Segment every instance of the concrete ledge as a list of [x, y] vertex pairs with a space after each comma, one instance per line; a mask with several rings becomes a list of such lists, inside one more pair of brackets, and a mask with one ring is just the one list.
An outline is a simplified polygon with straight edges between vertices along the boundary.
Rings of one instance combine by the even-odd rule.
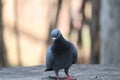
[[[70, 75], [74, 77], [75, 79], [80, 80], [120, 80], [120, 65], [91, 65], [89, 64], [83, 65], [75, 64], [77, 65], [73, 65], [70, 69]], [[50, 75], [54, 76], [55, 75], [53, 71], [51, 72], [44, 72], [45, 68], [45, 65], [41, 65], [41, 66], [28, 67], [24, 67], [10, 68], [0, 68], [0, 80], [54, 80], [56, 79], [51, 79], [47, 77]], [[60, 80], [65, 80], [64, 77], [65, 79], [65, 75], [63, 71], [62, 69], [59, 74], [62, 79]]]

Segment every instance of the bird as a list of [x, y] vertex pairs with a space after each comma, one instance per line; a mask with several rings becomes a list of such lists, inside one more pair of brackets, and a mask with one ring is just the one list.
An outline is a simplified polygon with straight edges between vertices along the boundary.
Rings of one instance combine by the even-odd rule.
[[67, 77], [67, 80], [74, 80], [69, 74], [69, 69], [71, 66], [71, 65], [76, 63], [77, 59], [77, 57], [78, 53], [76, 48], [73, 43], [65, 39], [62, 34], [60, 30], [56, 28], [51, 31], [51, 35], [53, 42], [48, 48], [47, 50], [46, 59], [46, 70], [44, 71], [54, 71], [56, 76], [56, 79], [59, 80], [60, 80], [59, 77], [59, 70], [64, 69], [64, 71]]

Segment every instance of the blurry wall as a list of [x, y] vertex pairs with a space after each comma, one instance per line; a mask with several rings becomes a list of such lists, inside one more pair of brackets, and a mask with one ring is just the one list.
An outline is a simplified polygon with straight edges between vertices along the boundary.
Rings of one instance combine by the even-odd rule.
[[[8, 61], [10, 66], [28, 66], [44, 64], [45, 62], [46, 49], [50, 43], [48, 40], [51, 40], [48, 38], [50, 38], [49, 34], [52, 28], [58, 27], [61, 31], [66, 39], [73, 42], [76, 46], [78, 50], [79, 54], [78, 59], [78, 63], [89, 63], [90, 53], [90, 39], [89, 28], [90, 24], [88, 22], [87, 24], [87, 19], [90, 23], [91, 17], [91, 2], [88, 0], [61, 0], [63, 4], [59, 4], [59, 1], [55, 0], [3, 0], [2, 5], [3, 5], [2, 10], [2, 17], [3, 21], [4, 31], [3, 30], [5, 44], [7, 51], [7, 55]], [[82, 46], [80, 43], [79, 45], [80, 36], [82, 40]], [[58, 11], [58, 5], [61, 5], [60, 9]], [[54, 24], [57, 23], [57, 25], [55, 27]], [[60, 11], [59, 12], [59, 13], [56, 12]], [[58, 13], [58, 16], [55, 16], [57, 15]]]

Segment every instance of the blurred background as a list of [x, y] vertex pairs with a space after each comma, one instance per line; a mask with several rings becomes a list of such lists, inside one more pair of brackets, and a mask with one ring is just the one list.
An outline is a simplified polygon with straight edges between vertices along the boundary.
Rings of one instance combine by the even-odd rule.
[[56, 28], [60, 29], [60, 30], [65, 38], [70, 41], [74, 43], [78, 50], [78, 58], [77, 63], [80, 64], [95, 64], [120, 63], [120, 42], [119, 44], [120, 38], [120, 26], [119, 28], [120, 22], [120, 0], [0, 0], [0, 66], [6, 67], [9, 66], [14, 66], [12, 67], [21, 66], [32, 66], [45, 64], [45, 60], [47, 48], [51, 43], [52, 42], [51, 38], [50, 33], [52, 29]]

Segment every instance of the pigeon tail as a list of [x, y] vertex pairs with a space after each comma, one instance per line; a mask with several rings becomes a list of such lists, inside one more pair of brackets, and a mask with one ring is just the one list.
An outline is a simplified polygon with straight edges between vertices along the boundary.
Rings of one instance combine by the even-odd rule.
[[48, 71], [52, 71], [53, 69], [51, 67], [50, 69], [46, 69], [45, 72]]

